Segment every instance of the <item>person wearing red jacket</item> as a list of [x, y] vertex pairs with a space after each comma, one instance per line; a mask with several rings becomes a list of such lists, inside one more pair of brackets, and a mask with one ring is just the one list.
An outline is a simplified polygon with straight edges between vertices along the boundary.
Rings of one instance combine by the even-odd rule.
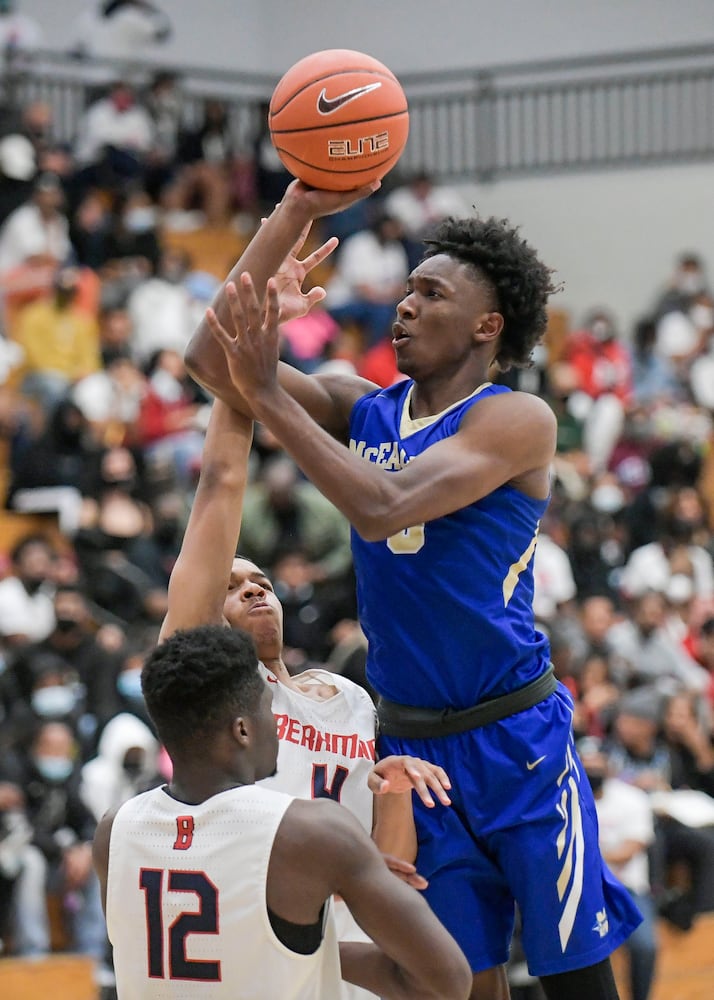
[[605, 470], [624, 425], [625, 414], [632, 395], [632, 365], [629, 351], [619, 338], [613, 318], [603, 310], [596, 310], [590, 314], [583, 328], [571, 334], [566, 345], [566, 358], [576, 376], [577, 392], [570, 402], [576, 407], [584, 421], [584, 446], [594, 474]]

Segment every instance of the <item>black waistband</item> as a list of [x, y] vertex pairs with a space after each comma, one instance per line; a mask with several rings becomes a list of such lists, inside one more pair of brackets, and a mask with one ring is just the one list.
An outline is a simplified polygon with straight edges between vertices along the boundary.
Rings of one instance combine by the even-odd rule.
[[398, 738], [432, 738], [450, 735], [485, 726], [534, 706], [552, 694], [558, 688], [552, 663], [539, 678], [525, 686], [509, 693], [483, 702], [464, 710], [437, 710], [397, 704], [380, 697], [377, 704], [380, 733]]

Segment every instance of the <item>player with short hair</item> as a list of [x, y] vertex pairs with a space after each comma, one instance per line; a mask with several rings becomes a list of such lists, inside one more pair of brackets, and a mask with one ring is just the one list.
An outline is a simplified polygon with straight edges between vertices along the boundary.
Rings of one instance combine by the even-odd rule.
[[[115, 961], [118, 1000], [154, 1000], [192, 996], [221, 997], [249, 996], [258, 1000], [330, 1000], [340, 994], [341, 976], [390, 998], [433, 1000], [438, 997], [466, 1000], [471, 977], [464, 956], [418, 894], [390, 873], [376, 847], [348, 811], [330, 801], [307, 802], [254, 784], [274, 773], [279, 749], [269, 690], [259, 670], [254, 643], [247, 633], [213, 625], [176, 632], [151, 653], [141, 673], [146, 705], [173, 763], [172, 781], [129, 800], [101, 820], [93, 847]], [[332, 894], [340, 893], [376, 944], [338, 944], [332, 913]]]
[[555, 289], [552, 272], [508, 221], [495, 219], [447, 220], [427, 243], [424, 259], [412, 271], [392, 329], [397, 365], [406, 379], [384, 390], [352, 376], [307, 376], [278, 363], [278, 328], [286, 278], [280, 266], [295, 237], [310, 221], [343, 207], [334, 192], [314, 191], [295, 181], [240, 259], [186, 351], [191, 373], [218, 395], [262, 421], [324, 494], [351, 520], [361, 622], [369, 641], [367, 676], [380, 695], [380, 752], [410, 752], [442, 764], [452, 780], [452, 807], [427, 810], [415, 803], [420, 868], [430, 882], [426, 898], [465, 950], [474, 971], [472, 997], [497, 1000], [509, 996], [505, 972], [516, 901], [522, 914], [524, 946], [531, 971], [540, 977], [549, 1000], [613, 1000], [617, 995], [608, 957], [640, 921], [629, 896], [605, 869], [598, 848], [594, 804], [573, 748], [571, 696], [552, 676], [547, 638], [534, 627], [532, 562], [540, 520], [548, 504], [556, 427], [553, 412], [540, 398], [491, 383], [491, 371], [525, 363], [545, 330], [547, 300]]

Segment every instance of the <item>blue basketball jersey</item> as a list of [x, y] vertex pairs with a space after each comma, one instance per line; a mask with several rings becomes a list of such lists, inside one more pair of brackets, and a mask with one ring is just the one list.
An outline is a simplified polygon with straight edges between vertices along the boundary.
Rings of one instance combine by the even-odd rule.
[[[505, 485], [473, 504], [425, 524], [413, 526], [383, 541], [365, 542], [353, 529], [352, 538], [360, 621], [369, 642], [367, 677], [378, 693], [392, 701], [421, 707], [462, 709], [528, 684], [543, 673], [550, 658], [547, 638], [535, 628], [533, 610], [533, 560], [539, 523], [548, 504]], [[511, 390], [488, 382], [438, 415], [413, 420], [409, 413], [413, 382], [406, 380], [363, 396], [353, 407], [350, 422], [350, 448], [361, 457], [391, 471], [399, 470], [434, 444], [456, 433], [466, 412], [484, 398]]]

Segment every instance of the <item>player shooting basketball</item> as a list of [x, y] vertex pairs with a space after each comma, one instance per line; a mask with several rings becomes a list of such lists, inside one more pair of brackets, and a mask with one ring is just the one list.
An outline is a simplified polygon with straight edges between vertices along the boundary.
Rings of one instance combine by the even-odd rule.
[[355, 377], [307, 376], [278, 363], [279, 282], [272, 278], [305, 224], [345, 206], [349, 199], [294, 183], [244, 253], [186, 353], [191, 372], [218, 395], [264, 422], [318, 488], [351, 520], [361, 622], [369, 640], [368, 677], [380, 695], [381, 752], [415, 753], [441, 763], [453, 781], [452, 808], [415, 806], [420, 868], [430, 880], [426, 898], [466, 952], [474, 972], [472, 998], [501, 1000], [509, 995], [505, 974], [516, 901], [522, 914], [524, 944], [531, 972], [540, 977], [549, 1000], [613, 1000], [617, 995], [608, 957], [640, 921], [627, 891], [607, 872], [599, 853], [593, 801], [572, 746], [572, 698], [552, 676], [547, 638], [534, 627], [532, 561], [539, 523], [548, 503], [555, 438], [555, 417], [543, 400], [490, 383], [491, 369], [527, 364], [532, 349], [545, 332], [547, 299], [555, 289], [551, 272], [509, 223], [493, 219], [448, 220], [426, 244], [425, 257], [411, 275], [393, 327], [393, 344], [404, 381], [384, 390]]

